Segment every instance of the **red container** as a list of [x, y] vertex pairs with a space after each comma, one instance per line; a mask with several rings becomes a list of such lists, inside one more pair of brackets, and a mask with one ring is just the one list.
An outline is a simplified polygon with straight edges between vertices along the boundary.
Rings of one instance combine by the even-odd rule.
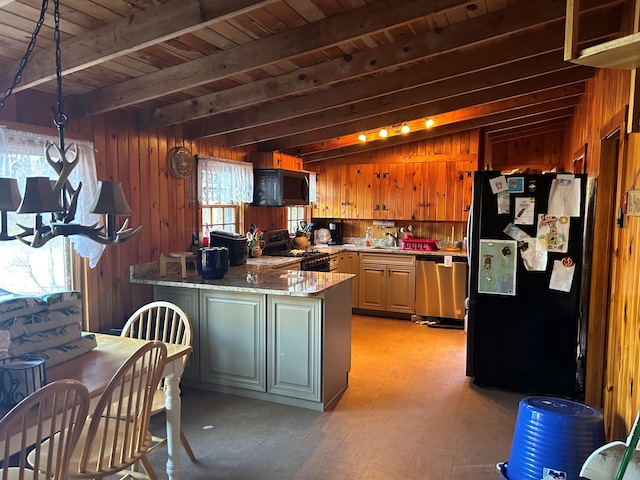
[[438, 251], [437, 242], [439, 240], [431, 239], [417, 239], [413, 238], [409, 239], [402, 239], [402, 250], [410, 250], [433, 251]]

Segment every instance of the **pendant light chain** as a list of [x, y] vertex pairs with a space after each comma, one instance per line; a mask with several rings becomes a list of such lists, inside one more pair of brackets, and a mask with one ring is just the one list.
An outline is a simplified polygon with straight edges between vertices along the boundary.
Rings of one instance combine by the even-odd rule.
[[6, 101], [11, 95], [16, 86], [18, 85], [22, 78], [24, 70], [28, 62], [31, 53], [34, 49], [37, 37], [44, 22], [45, 14], [48, 7], [48, 0], [43, 0], [39, 18], [31, 37], [26, 51], [21, 60], [17, 71], [12, 83], [4, 92], [0, 101], [0, 109], [4, 107]]
[[62, 84], [61, 54], [60, 43], [60, 30], [59, 25], [60, 21], [59, 0], [54, 0], [54, 29], [55, 51], [57, 94], [57, 111], [53, 118], [53, 122], [59, 130], [59, 142], [60, 150], [63, 154], [65, 151], [64, 138], [63, 132], [68, 122], [68, 118], [63, 109]]

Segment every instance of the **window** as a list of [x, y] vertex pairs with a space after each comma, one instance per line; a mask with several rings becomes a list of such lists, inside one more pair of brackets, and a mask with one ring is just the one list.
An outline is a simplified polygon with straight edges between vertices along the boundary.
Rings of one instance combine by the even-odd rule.
[[243, 202], [251, 202], [253, 195], [253, 167], [250, 163], [234, 161], [198, 155], [198, 197], [201, 209], [201, 226], [203, 234], [203, 238], [208, 237], [208, 233], [212, 230], [224, 230], [237, 233], [242, 226], [240, 222]]
[[[92, 268], [96, 264], [104, 247], [83, 237], [56, 237], [39, 248], [31, 248], [18, 240], [0, 241], [0, 289], [19, 294], [38, 294], [73, 289], [72, 261], [74, 256], [71, 246], [81, 255], [89, 258]], [[44, 145], [48, 139], [57, 144], [57, 138], [9, 129], [0, 127], [0, 177], [18, 179], [20, 193], [24, 194], [26, 177], [43, 176], [56, 179], [57, 175], [44, 156]], [[71, 172], [70, 181], [75, 187], [81, 181], [83, 185], [78, 202], [77, 221], [84, 224], [92, 224], [102, 220], [98, 215], [91, 219], [83, 215], [93, 198], [96, 188], [95, 161], [91, 143], [74, 141], [79, 151], [78, 166]], [[18, 224], [28, 227], [33, 225], [34, 215], [8, 212], [8, 235], [15, 235], [22, 232]], [[44, 214], [43, 221], [49, 221]]]
[[288, 218], [287, 225], [290, 234], [294, 234], [300, 227], [300, 221], [306, 221], [306, 208], [303, 206], [293, 206], [291, 207], [287, 207]]
[[238, 220], [240, 207], [235, 205], [203, 205], [202, 208], [201, 224], [202, 228], [203, 236], [208, 236], [208, 232], [215, 230], [223, 230], [237, 233], [239, 228], [239, 224]]

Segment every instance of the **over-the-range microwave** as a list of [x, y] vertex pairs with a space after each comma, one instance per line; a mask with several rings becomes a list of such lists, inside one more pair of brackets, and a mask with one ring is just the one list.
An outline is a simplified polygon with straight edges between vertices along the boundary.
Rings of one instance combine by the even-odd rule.
[[284, 206], [309, 205], [309, 176], [308, 172], [296, 171], [281, 169], [254, 169], [254, 195], [253, 206]]

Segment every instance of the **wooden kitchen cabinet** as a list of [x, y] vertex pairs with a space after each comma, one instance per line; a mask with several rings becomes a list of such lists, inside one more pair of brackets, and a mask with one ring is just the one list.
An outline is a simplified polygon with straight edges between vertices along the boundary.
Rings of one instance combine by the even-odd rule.
[[317, 185], [317, 201], [312, 214], [317, 218], [366, 219], [426, 221], [466, 221], [471, 200], [472, 178], [470, 174], [475, 168], [472, 160], [445, 160], [416, 163], [395, 163], [334, 165], [330, 164], [319, 166]]
[[252, 152], [250, 155], [250, 160], [253, 164], [255, 168], [262, 168], [266, 169], [271, 168], [280, 168], [288, 170], [294, 170], [299, 171], [303, 170], [303, 163], [302, 158], [289, 155], [277, 152]]
[[156, 284], [153, 288], [153, 295], [154, 301], [162, 300], [170, 302], [180, 307], [188, 316], [192, 326], [192, 351], [188, 358], [182, 378], [188, 380], [199, 381], [200, 377], [199, 373], [200, 369], [199, 360], [200, 351], [199, 340], [200, 336], [199, 325], [200, 325], [199, 318], [198, 290], [187, 288], [158, 286]]
[[329, 271], [334, 272], [340, 272], [340, 266], [341, 258], [340, 253], [336, 252], [335, 253], [331, 253], [329, 259]]
[[270, 296], [268, 302], [269, 313], [267, 317], [267, 393], [320, 402], [321, 388], [321, 324], [322, 300], [311, 298]]
[[359, 285], [358, 281], [359, 269], [359, 252], [353, 252], [343, 251], [340, 255], [340, 265], [339, 272], [353, 274], [355, 275], [352, 280], [352, 308], [359, 308]]
[[219, 292], [200, 290], [201, 345], [207, 346], [201, 349], [200, 362], [201, 382], [261, 392], [266, 392], [266, 295], [234, 292]]
[[367, 253], [363, 253], [360, 257], [360, 263], [358, 279], [359, 285], [359, 308], [411, 314], [415, 313], [415, 256], [411, 255]]

